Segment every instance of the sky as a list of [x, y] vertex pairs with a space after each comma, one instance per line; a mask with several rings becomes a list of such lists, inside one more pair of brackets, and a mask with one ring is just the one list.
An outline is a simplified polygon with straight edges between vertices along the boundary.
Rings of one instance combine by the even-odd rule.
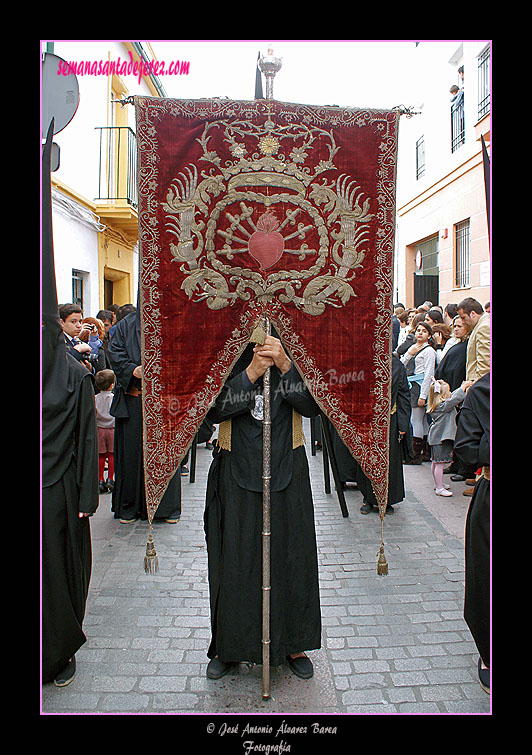
[[266, 54], [269, 46], [273, 48], [274, 55], [282, 59], [282, 67], [275, 78], [273, 92], [276, 100], [314, 105], [332, 105], [367, 108], [391, 108], [398, 105], [415, 106], [420, 96], [418, 79], [415, 75], [416, 51], [415, 41], [328, 41], [242, 40], [149, 41], [158, 60], [164, 60], [167, 66], [174, 60], [186, 61], [190, 64], [188, 75], [160, 77], [168, 97], [187, 98], [226, 97], [237, 100], [254, 99], [255, 71], [258, 53]]

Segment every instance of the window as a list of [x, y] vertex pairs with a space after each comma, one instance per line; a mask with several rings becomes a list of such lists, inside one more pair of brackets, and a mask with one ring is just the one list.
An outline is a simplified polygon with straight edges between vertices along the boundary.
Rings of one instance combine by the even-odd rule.
[[469, 270], [470, 263], [469, 258], [469, 241], [470, 221], [467, 219], [455, 225], [455, 261], [456, 277], [455, 281], [457, 288], [468, 287], [470, 283]]
[[487, 114], [490, 110], [490, 48], [486, 47], [478, 58], [478, 116], [479, 120]]
[[415, 245], [417, 274], [426, 275], [438, 275], [439, 271], [439, 241], [438, 234], [421, 243]]
[[417, 140], [416, 145], [416, 179], [421, 178], [425, 173], [425, 152], [424, 135]]
[[77, 304], [83, 309], [83, 275], [80, 271], [72, 270], [72, 303]]
[[451, 105], [451, 149], [454, 153], [461, 145], [465, 143], [465, 126], [464, 99], [463, 90], [460, 91]]

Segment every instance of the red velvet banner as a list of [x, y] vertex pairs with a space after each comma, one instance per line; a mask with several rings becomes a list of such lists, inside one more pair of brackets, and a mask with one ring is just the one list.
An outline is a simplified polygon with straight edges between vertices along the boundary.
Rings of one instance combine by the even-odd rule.
[[372, 482], [381, 508], [387, 501], [391, 366], [391, 333], [398, 112], [310, 106], [273, 101], [185, 100], [136, 97], [139, 216], [145, 470], [148, 513], [152, 518], [167, 486], [262, 313], [267, 314], [315, 399]]

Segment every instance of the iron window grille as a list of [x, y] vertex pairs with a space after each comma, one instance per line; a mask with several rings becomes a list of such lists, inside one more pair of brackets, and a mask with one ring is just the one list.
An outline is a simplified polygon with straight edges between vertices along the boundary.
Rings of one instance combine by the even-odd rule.
[[83, 311], [83, 274], [76, 270], [72, 270], [72, 303], [79, 305]]
[[418, 180], [425, 175], [425, 150], [424, 135], [417, 140], [416, 145], [416, 179]]
[[487, 114], [490, 110], [490, 49], [488, 46], [481, 54], [478, 59], [478, 116], [479, 120]]
[[455, 243], [456, 279], [455, 277], [456, 286], [460, 288], [468, 287], [470, 284], [470, 256], [469, 252], [470, 230], [470, 221], [468, 219], [455, 224]]
[[465, 143], [465, 123], [464, 100], [463, 92], [458, 94], [456, 100], [451, 105], [451, 148], [452, 152], [456, 151], [461, 145]]
[[136, 133], [128, 126], [112, 126], [110, 127], [96, 127], [100, 131], [99, 150], [99, 189], [98, 200], [124, 200], [133, 207], [137, 209], [136, 164], [137, 160]]

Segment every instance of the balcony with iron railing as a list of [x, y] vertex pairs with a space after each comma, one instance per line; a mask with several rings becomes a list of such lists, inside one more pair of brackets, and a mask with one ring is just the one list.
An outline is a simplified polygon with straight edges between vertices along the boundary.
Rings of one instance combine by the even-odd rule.
[[115, 225], [127, 232], [136, 234], [138, 229], [136, 172], [137, 168], [137, 154], [136, 133], [128, 126], [96, 127], [99, 134], [98, 194], [95, 199], [100, 216], [108, 220], [113, 219]]
[[465, 122], [464, 99], [463, 92], [460, 92], [451, 106], [451, 151], [455, 152], [461, 145], [465, 143]]

